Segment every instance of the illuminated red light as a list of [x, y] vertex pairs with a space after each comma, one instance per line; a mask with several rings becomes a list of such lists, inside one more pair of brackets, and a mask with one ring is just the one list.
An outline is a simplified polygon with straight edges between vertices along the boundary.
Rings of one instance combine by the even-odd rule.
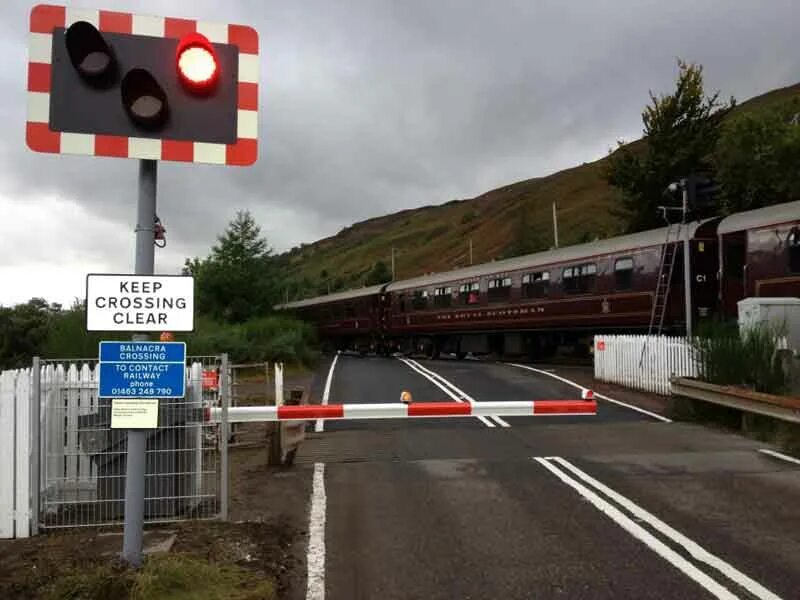
[[206, 92], [211, 90], [216, 83], [219, 75], [219, 65], [216, 54], [210, 42], [200, 34], [194, 33], [186, 36], [180, 41], [177, 51], [177, 65], [179, 76], [186, 87], [195, 92]]

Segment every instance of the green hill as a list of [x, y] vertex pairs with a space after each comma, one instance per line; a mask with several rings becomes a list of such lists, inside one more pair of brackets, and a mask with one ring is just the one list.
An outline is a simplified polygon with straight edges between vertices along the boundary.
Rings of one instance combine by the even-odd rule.
[[[396, 250], [396, 275], [399, 280], [429, 272], [445, 271], [469, 264], [468, 243], [472, 239], [474, 264], [521, 252], [519, 244], [525, 242], [524, 251], [529, 252], [552, 246], [552, 201], [558, 202], [559, 243], [566, 245], [619, 234], [624, 225], [613, 213], [617, 192], [605, 182], [603, 175], [607, 158], [543, 176], [522, 181], [489, 191], [472, 199], [450, 201], [445, 204], [406, 210], [362, 221], [344, 229], [334, 236], [295, 248], [281, 256], [290, 281], [294, 282], [291, 299], [323, 293], [330, 286], [332, 290], [361, 286], [367, 274], [378, 260], [390, 264], [393, 246]], [[755, 97], [737, 106], [725, 118], [730, 118], [745, 111], [761, 110], [800, 96], [800, 83]], [[629, 146], [640, 146], [645, 140], [637, 140]]]

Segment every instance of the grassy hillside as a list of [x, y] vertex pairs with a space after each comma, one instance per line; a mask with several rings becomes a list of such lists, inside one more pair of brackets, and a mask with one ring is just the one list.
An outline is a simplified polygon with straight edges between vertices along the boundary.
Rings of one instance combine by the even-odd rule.
[[[607, 158], [545, 176], [522, 181], [490, 191], [471, 199], [451, 201], [441, 205], [406, 210], [357, 223], [328, 238], [296, 248], [284, 255], [290, 279], [298, 283], [291, 298], [315, 295], [331, 281], [348, 288], [362, 286], [363, 278], [377, 260], [390, 263], [392, 246], [396, 249], [396, 278], [406, 278], [429, 272], [445, 271], [469, 264], [468, 239], [473, 242], [473, 263], [479, 263], [502, 257], [513, 251], [513, 245], [521, 236], [519, 221], [525, 218], [527, 235], [533, 246], [529, 251], [549, 248], [552, 244], [552, 201], [558, 201], [559, 243], [565, 245], [618, 234], [624, 226], [613, 213], [617, 192], [606, 184], [603, 175]], [[739, 105], [725, 117], [730, 118], [745, 111], [760, 110], [800, 96], [800, 84], [762, 94]], [[642, 146], [644, 140], [636, 140], [631, 146]]]

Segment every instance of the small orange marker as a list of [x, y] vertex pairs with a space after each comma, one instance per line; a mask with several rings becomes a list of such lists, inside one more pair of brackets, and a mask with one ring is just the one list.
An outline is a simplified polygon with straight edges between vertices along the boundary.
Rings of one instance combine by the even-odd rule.
[[160, 336], [160, 341], [165, 342], [170, 342], [174, 341], [174, 335], [170, 332], [162, 332]]
[[410, 392], [404, 390], [404, 391], [401, 392], [400, 399], [401, 402], [406, 404], [410, 404], [412, 401], [412, 396]]

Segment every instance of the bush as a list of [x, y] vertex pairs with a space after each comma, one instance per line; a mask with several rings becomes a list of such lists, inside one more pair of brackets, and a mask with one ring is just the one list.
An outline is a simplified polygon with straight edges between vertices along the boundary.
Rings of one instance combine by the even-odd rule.
[[236, 362], [275, 361], [306, 366], [313, 366], [318, 358], [316, 347], [316, 337], [314, 329], [308, 324], [286, 315], [273, 315], [238, 324], [223, 324], [207, 319], [200, 319], [197, 324], [196, 331], [181, 338], [187, 342], [187, 352], [193, 356], [227, 353], [231, 361]]
[[724, 385], [742, 385], [759, 392], [778, 394], [784, 391], [786, 379], [777, 354], [783, 331], [774, 327], [759, 325], [739, 333], [737, 326], [711, 322], [704, 325], [697, 337], [692, 340], [693, 349], [700, 368], [700, 379], [709, 383]]

